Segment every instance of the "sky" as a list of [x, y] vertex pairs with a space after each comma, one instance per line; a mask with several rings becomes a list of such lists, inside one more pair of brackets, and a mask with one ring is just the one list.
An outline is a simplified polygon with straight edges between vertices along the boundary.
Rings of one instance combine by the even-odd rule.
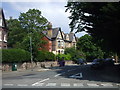
[[[65, 6], [67, 5], [67, 1], [65, 0], [57, 1], [59, 0], [43, 0], [45, 1], [37, 0], [4, 0], [4, 3], [2, 0], [2, 6], [6, 20], [7, 18], [8, 20], [11, 15], [14, 18], [18, 18], [20, 14], [20, 13], [24, 13], [28, 11], [30, 9], [37, 9], [41, 11], [42, 12], [42, 16], [44, 16], [48, 21], [52, 23], [53, 27], [53, 28], [60, 27], [62, 28], [60, 29], [66, 33], [69, 33], [70, 31], [69, 22], [70, 24], [70, 19], [68, 18], [71, 14], [69, 12], [65, 12], [66, 8]], [[82, 33], [77, 33], [76, 36], [79, 37], [83, 36], [83, 35], [87, 33], [84, 32], [80, 32]]]

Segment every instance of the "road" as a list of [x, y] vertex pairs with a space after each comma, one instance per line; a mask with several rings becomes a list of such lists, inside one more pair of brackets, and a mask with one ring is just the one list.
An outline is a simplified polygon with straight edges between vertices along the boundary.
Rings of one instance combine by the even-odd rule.
[[34, 71], [17, 72], [17, 71], [10, 73], [3, 73], [2, 80], [2, 87], [5, 88], [87, 88], [93, 87], [91, 88], [108, 88], [106, 87], [113, 88], [119, 88], [120, 86], [120, 80], [119, 76], [120, 76], [117, 69], [115, 68], [111, 68], [111, 67], [101, 70], [92, 70], [90, 69], [90, 65], [84, 65], [80, 66], [76, 65], [68, 65], [70, 66], [61, 67], [57, 67], [46, 69], [43, 71], [39, 70], [41, 69], [32, 70]]

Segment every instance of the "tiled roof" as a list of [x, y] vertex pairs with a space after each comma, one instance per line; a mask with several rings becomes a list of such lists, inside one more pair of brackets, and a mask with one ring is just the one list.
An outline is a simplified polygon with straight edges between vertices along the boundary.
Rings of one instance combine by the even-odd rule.
[[70, 33], [69, 36], [69, 40], [72, 41], [74, 36], [74, 33]]
[[53, 28], [52, 31], [52, 38], [56, 38], [58, 34], [59, 30], [59, 28]]
[[53, 40], [48, 36], [47, 35], [47, 31], [42, 31], [42, 32], [49, 40]]
[[2, 19], [2, 24], [0, 26], [3, 27], [7, 27], [6, 24], [4, 15], [3, 10], [4, 9], [0, 8], [0, 19]]
[[[72, 42], [74, 37], [76, 38], [74, 33], [70, 32], [69, 34], [67, 33], [65, 34], [64, 31], [63, 33], [59, 27], [57, 28], [52, 28], [52, 37], [47, 36], [47, 32], [48, 31], [43, 31], [43, 34], [46, 35], [46, 37], [52, 40], [56, 39], [59, 32], [59, 31], [65, 35], [62, 36], [63, 38], [63, 40], [70, 42]], [[68, 35], [69, 36], [69, 40], [67, 40], [66, 36]]]

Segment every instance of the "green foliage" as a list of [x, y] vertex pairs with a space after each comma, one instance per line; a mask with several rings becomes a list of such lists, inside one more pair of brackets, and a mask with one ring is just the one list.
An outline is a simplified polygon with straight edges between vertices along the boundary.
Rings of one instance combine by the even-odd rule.
[[55, 56], [52, 52], [44, 51], [38, 51], [36, 58], [36, 61], [40, 62], [39, 61], [41, 62], [46, 61], [54, 61], [55, 60]]
[[66, 11], [70, 11], [71, 15], [69, 18], [71, 19], [71, 21], [70, 26], [72, 31], [75, 30], [77, 30], [77, 32], [86, 31], [95, 39], [96, 39], [96, 42], [102, 41], [100, 45], [103, 48], [107, 51], [110, 51], [120, 53], [120, 43], [118, 43], [118, 42], [120, 38], [119, 26], [120, 24], [120, 2], [115, 3], [109, 2], [104, 2], [100, 3], [96, 2], [92, 2], [88, 3], [84, 2], [68, 2], [67, 7], [66, 5], [67, 9]]
[[71, 48], [66, 48], [65, 50], [65, 54], [70, 54], [71, 58], [73, 61], [78, 59], [79, 58], [85, 59], [86, 58], [85, 54], [81, 51], [77, 50], [73, 47]]
[[69, 54], [59, 54], [55, 56], [57, 57], [56, 58], [60, 59], [58, 60], [63, 60], [64, 57], [64, 60], [71, 60], [71, 55]]
[[42, 41], [43, 34], [41, 32], [46, 29], [47, 29], [48, 25], [48, 22], [46, 18], [41, 15], [41, 11], [40, 11], [36, 9], [30, 9], [25, 13], [21, 13], [19, 17], [19, 19], [12, 19], [12, 18], [8, 20], [7, 21], [9, 30], [8, 35], [8, 46], [10, 47], [20, 49], [18, 48], [23, 49], [30, 52], [31, 48], [30, 50], [30, 36], [31, 38], [31, 43], [33, 55], [33, 59], [35, 59], [36, 56], [38, 51], [38, 48], [42, 47], [43, 43], [45, 43], [43, 39]]
[[87, 34], [83, 36], [78, 39], [77, 45], [77, 49], [84, 52], [86, 56], [86, 60], [89, 61], [91, 61], [96, 58], [103, 58], [104, 57], [104, 53], [99, 46], [98, 46], [94, 43], [93, 39], [89, 34], [88, 36]]
[[21, 43], [22, 42], [24, 37], [25, 37], [27, 32], [24, 30], [20, 24], [19, 20], [10, 18], [11, 19], [7, 20], [8, 30], [9, 28], [8, 37], [8, 47], [16, 47], [16, 43]]
[[20, 49], [3, 49], [2, 52], [2, 62], [12, 63], [15, 62], [15, 63], [20, 62], [30, 61], [30, 53], [24, 50]]

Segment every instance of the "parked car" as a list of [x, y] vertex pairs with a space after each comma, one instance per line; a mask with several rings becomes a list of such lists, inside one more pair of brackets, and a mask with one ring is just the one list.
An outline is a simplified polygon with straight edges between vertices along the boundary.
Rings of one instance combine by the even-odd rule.
[[77, 60], [77, 64], [82, 65], [87, 64], [85, 60], [80, 58]]
[[105, 59], [104, 60], [104, 65], [107, 66], [114, 66], [114, 62], [113, 59], [109, 58]]
[[91, 65], [91, 69], [100, 69], [104, 68], [104, 59], [94, 59]]

